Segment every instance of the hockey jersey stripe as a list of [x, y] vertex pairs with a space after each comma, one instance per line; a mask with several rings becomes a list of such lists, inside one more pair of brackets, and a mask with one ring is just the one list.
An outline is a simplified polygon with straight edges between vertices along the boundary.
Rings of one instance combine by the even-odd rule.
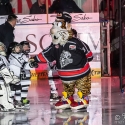
[[47, 62], [46, 58], [42, 55], [44, 54], [39, 53], [41, 54], [37, 54], [39, 55], [37, 56], [40, 61], [43, 62]]
[[93, 55], [91, 51], [87, 53], [86, 56], [87, 58], [91, 58]]
[[79, 70], [71, 71], [66, 72], [68, 71], [59, 71], [58, 69], [58, 72], [59, 76], [63, 76], [61, 77], [66, 76], [71, 76], [81, 74], [85, 72], [89, 69], [90, 69], [89, 63], [87, 63], [84, 67]]
[[[87, 75], [86, 74], [90, 73], [91, 69], [89, 68], [87, 71], [80, 74], [69, 76], [60, 76], [60, 78], [64, 80], [64, 79], [67, 80], [65, 79], [69, 80], [67, 79], [74, 80], [75, 80], [79, 78], [79, 77], [82, 78], [83, 77]], [[82, 77], [81, 77], [81, 76], [82, 76]]]

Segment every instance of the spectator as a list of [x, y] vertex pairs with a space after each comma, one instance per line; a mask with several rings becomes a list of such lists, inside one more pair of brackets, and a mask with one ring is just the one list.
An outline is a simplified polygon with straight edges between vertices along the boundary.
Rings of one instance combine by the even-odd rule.
[[74, 1], [75, 0], [55, 0], [52, 5], [49, 9], [49, 13], [56, 13], [61, 11], [65, 11], [69, 13], [83, 13], [83, 12], [77, 5]]
[[[107, 0], [102, 0], [100, 4], [100, 12], [108, 11], [107, 10]], [[109, 11], [112, 11], [112, 0], [109, 0]]]
[[4, 24], [0, 25], [0, 40], [3, 44], [4, 42], [4, 44], [8, 49], [9, 44], [14, 41], [14, 33], [13, 33], [15, 25], [16, 25], [17, 17], [16, 15], [12, 14], [13, 15], [9, 15], [6, 22]]
[[0, 0], [0, 15], [6, 15], [13, 14], [12, 5], [11, 7], [10, 0]]
[[[99, 12], [103, 14], [104, 18], [112, 18], [113, 17], [113, 13], [112, 0], [109, 0], [109, 3], [108, 2], [107, 0], [102, 0], [100, 4], [100, 7]], [[108, 9], [108, 4], [109, 4], [109, 8]], [[108, 12], [109, 12], [109, 13], [108, 14]]]
[[37, 0], [32, 6], [30, 10], [30, 14], [46, 14], [46, 9], [45, 0]]

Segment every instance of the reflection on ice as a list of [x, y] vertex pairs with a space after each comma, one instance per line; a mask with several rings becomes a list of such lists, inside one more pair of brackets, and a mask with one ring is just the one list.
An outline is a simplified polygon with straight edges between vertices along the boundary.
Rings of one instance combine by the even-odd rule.
[[[37, 87], [36, 83], [35, 86], [32, 88], [30, 88], [30, 93], [29, 91], [30, 96], [28, 96], [32, 99], [31, 102], [31, 106], [29, 111], [21, 112], [5, 113], [1, 113], [0, 116], [0, 125], [42, 125], [102, 125], [102, 99], [101, 84], [101, 80], [99, 79], [93, 79], [92, 82], [92, 86], [91, 93], [89, 97], [90, 99], [90, 103], [87, 109], [83, 109], [80, 111], [75, 112], [70, 109], [65, 110], [61, 112], [59, 112], [55, 109], [53, 104], [50, 104], [49, 99], [49, 94], [48, 96], [44, 93], [48, 92], [48, 87], [46, 83], [42, 82], [41, 86], [39, 87]], [[34, 99], [34, 97], [40, 100], [38, 101], [37, 99], [37, 104], [35, 98], [35, 102]], [[32, 92], [35, 93], [33, 96]], [[48, 99], [48, 100], [46, 99], [47, 97]], [[36, 89], [33, 89], [34, 88]], [[35, 97], [34, 96], [35, 94]]]

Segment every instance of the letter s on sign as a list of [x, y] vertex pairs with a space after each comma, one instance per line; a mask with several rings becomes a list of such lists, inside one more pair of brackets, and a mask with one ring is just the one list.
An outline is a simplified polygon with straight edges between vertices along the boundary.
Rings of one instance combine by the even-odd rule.
[[46, 34], [42, 36], [39, 42], [39, 44], [42, 50], [44, 50], [45, 49], [43, 45], [43, 38], [48, 35], [50, 34]]
[[35, 47], [35, 50], [29, 53], [32, 53], [36, 51], [37, 49], [37, 45], [33, 42], [28, 39], [29, 36], [31, 35], [35, 37], [36, 39], [36, 35], [34, 34], [31, 34], [27, 35], [26, 39], [29, 43]]

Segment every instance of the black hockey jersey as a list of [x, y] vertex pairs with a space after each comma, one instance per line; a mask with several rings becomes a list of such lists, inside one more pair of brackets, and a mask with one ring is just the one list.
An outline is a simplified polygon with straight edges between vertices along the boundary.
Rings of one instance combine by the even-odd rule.
[[87, 44], [80, 40], [76, 38], [70, 38], [67, 43], [63, 46], [59, 44], [56, 45], [52, 44], [51, 45], [36, 56], [34, 58], [36, 61], [41, 62], [51, 62], [55, 60], [56, 60], [56, 64], [58, 73], [61, 79], [65, 81], [76, 80], [85, 76], [89, 74], [90, 72], [90, 67], [88, 62], [92, 60], [93, 58], [92, 52], [90, 50]]

